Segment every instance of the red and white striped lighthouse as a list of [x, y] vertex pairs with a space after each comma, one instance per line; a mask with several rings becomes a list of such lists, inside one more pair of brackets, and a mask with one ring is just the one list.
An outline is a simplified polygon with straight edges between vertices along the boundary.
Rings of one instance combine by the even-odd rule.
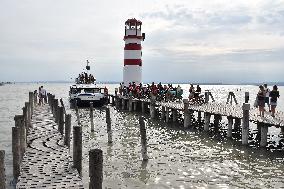
[[145, 33], [141, 33], [141, 30], [142, 22], [134, 18], [132, 19], [128, 19], [125, 23], [125, 34], [124, 39], [125, 43], [124, 54], [124, 62], [123, 77], [124, 85], [128, 86], [128, 84], [134, 82], [138, 84], [142, 82], [142, 52], [141, 41], [144, 41], [145, 37]]

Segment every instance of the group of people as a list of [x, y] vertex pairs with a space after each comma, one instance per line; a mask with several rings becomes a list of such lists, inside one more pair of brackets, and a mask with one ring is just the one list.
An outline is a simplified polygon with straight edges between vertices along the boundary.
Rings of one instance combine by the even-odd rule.
[[189, 90], [189, 101], [196, 102], [202, 101], [203, 100], [201, 94], [200, 96], [201, 92], [201, 88], [198, 84], [196, 87], [196, 90], [193, 85], [194, 84], [191, 84]]
[[47, 93], [45, 89], [44, 90], [43, 86], [40, 86], [39, 89], [38, 93], [39, 101], [39, 105], [44, 105], [42, 104], [47, 103]]
[[162, 85], [161, 82], [157, 84], [156, 85], [153, 81], [151, 85], [150, 84], [142, 85], [142, 83], [137, 84], [134, 82], [128, 84], [128, 86], [124, 85], [124, 83], [120, 83], [119, 91], [115, 91], [117, 92], [115, 93], [120, 92], [118, 93], [124, 96], [131, 96], [135, 98], [151, 98], [151, 96], [154, 96], [159, 101], [163, 100], [168, 101], [179, 100], [183, 99], [182, 98], [183, 91], [179, 84], [177, 87], [173, 87], [172, 84]]
[[76, 79], [76, 83], [81, 84], [92, 84], [96, 81], [95, 77], [91, 74], [85, 73], [87, 72], [82, 72]]
[[277, 100], [280, 96], [279, 94], [278, 87], [275, 85], [274, 85], [272, 90], [270, 92], [270, 90], [267, 86], [267, 84], [265, 84], [259, 86], [259, 92], [258, 92], [255, 105], [258, 106], [259, 110], [259, 116], [264, 116], [265, 108], [265, 104], [267, 104], [269, 112], [271, 112], [272, 117], [275, 117], [275, 112], [277, 104]]

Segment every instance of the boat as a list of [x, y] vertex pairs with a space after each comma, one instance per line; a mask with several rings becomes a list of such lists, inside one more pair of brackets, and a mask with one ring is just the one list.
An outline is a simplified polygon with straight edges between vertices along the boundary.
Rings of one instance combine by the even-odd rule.
[[108, 89], [105, 87], [101, 87], [96, 84], [96, 78], [91, 74], [89, 74], [90, 69], [89, 62], [87, 59], [87, 64], [86, 68], [87, 72], [81, 73], [75, 80], [75, 84], [74, 84], [70, 86], [69, 95], [70, 103], [71, 107], [77, 106], [82, 107], [86, 107], [90, 106], [91, 101], [92, 102], [94, 106], [101, 106], [105, 105], [108, 101]]

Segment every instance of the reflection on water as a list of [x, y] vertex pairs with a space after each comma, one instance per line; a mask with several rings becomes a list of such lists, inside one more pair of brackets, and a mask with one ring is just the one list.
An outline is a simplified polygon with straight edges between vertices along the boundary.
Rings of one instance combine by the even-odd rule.
[[[141, 157], [138, 118], [140, 114], [119, 111], [111, 107], [111, 115], [113, 135], [113, 144], [108, 144], [105, 119], [105, 111], [101, 109], [94, 109], [94, 118], [95, 132], [90, 134], [89, 112], [85, 109], [80, 110], [84, 133], [83, 165], [83, 180], [88, 187], [88, 150], [92, 148], [101, 148], [104, 153], [104, 187], [111, 188], [223, 188], [284, 188], [284, 171], [283, 136], [279, 134], [279, 128], [269, 128], [269, 143], [270, 149], [260, 149], [256, 140], [257, 131], [255, 125], [251, 123], [250, 147], [241, 146], [239, 133], [234, 133], [234, 139], [226, 139], [226, 119], [222, 120], [220, 129], [212, 130], [207, 134], [203, 132], [202, 125], [196, 123], [194, 127], [189, 129], [182, 129], [180, 124], [165, 123], [157, 119], [153, 120], [146, 116], [148, 145], [148, 154], [150, 158], [148, 162], [143, 162]], [[23, 84], [0, 87], [0, 122], [1, 126], [0, 139], [0, 148], [7, 150], [7, 162], [8, 180], [11, 180], [12, 171], [11, 142], [11, 129], [14, 115], [22, 113], [21, 108], [28, 99], [28, 91], [36, 89], [38, 85], [28, 84]], [[204, 89], [211, 89], [216, 101], [225, 101], [229, 91], [234, 90], [240, 103], [244, 98], [244, 91], [248, 91], [255, 96], [258, 87], [246, 86], [203, 86]], [[68, 105], [68, 84], [46, 84], [46, 89], [59, 97], [63, 97], [64, 103]], [[76, 126], [74, 110], [66, 109], [72, 113], [72, 124]], [[284, 111], [282, 98], [279, 108]], [[110, 85], [110, 91], [114, 92], [114, 85]], [[280, 93], [284, 92], [284, 88], [280, 88]], [[241, 87], [241, 91], [235, 91]]]

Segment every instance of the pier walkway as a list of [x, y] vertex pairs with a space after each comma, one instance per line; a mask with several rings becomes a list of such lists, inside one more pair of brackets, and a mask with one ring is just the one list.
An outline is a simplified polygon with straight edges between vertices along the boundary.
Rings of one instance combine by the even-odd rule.
[[32, 188], [47, 188], [51, 189], [66, 188], [74, 188], [78, 189], [83, 188], [83, 184], [78, 172], [75, 168], [72, 168], [72, 159], [69, 153], [68, 147], [63, 144], [64, 138], [57, 129], [58, 125], [56, 124], [48, 105], [42, 106], [35, 106], [33, 112], [33, 118], [31, 121], [33, 127], [29, 129], [27, 136], [27, 148], [21, 164], [20, 173], [16, 187], [17, 189]]

